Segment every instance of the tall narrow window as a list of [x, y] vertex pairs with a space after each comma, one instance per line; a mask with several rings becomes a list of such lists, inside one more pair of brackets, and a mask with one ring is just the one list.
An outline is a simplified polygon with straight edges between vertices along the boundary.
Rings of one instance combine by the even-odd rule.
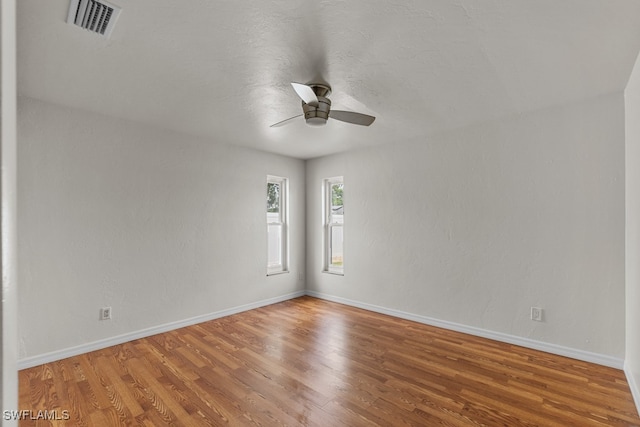
[[267, 176], [267, 211], [266, 215], [267, 223], [267, 275], [285, 272], [288, 270], [288, 248], [287, 205], [288, 191], [286, 178], [271, 176]]
[[324, 230], [325, 238], [325, 271], [337, 274], [343, 274], [344, 262], [343, 242], [344, 228], [344, 203], [343, 199], [344, 185], [342, 176], [324, 180], [324, 206], [325, 226]]

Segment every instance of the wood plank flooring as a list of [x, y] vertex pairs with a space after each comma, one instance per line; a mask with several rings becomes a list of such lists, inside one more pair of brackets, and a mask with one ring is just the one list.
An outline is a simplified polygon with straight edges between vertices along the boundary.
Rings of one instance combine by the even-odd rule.
[[[163, 426], [279, 425], [306, 426], [640, 426], [640, 422], [625, 377], [621, 371], [419, 324], [309, 297], [304, 297], [20, 371], [20, 410], [31, 410], [19, 426]], [[43, 420], [46, 415], [70, 420]]]

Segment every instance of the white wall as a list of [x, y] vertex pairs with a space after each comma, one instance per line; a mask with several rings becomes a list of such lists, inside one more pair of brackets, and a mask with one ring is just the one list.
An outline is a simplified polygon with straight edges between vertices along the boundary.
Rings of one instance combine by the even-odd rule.
[[[19, 312], [20, 357], [24, 360], [54, 355], [75, 347], [128, 334], [302, 291], [305, 254], [304, 161], [226, 145], [30, 99], [19, 98], [19, 149], [18, 154], [19, 270], [21, 285]], [[290, 178], [291, 273], [266, 277], [266, 174]], [[98, 321], [101, 306], [112, 306], [113, 321]]]
[[[16, 155], [16, 39], [15, 25], [16, 5], [15, 0], [2, 0], [0, 4], [0, 84], [1, 102], [0, 113], [1, 209], [1, 229], [0, 233], [1, 249], [0, 265], [2, 273], [2, 279], [0, 311], [0, 335], [1, 339], [0, 354], [0, 409], [5, 410], [18, 410], [18, 402], [17, 353], [16, 349], [17, 335], [17, 250], [17, 227], [16, 208], [17, 204]], [[6, 420], [0, 421], [3, 426], [17, 425], [17, 420]]]
[[[309, 161], [307, 165], [307, 286], [311, 293], [437, 320], [604, 356], [621, 366], [625, 351], [624, 216], [624, 104], [622, 94], [614, 94], [574, 105], [552, 108], [497, 122], [460, 130], [442, 137], [373, 148]], [[322, 273], [321, 179], [343, 174], [345, 185], [345, 256], [344, 277]], [[544, 322], [538, 323], [529, 319], [531, 305], [544, 308]]]
[[639, 411], [640, 413], [640, 56], [634, 68], [625, 92], [626, 166], [626, 309], [626, 347], [625, 370]]

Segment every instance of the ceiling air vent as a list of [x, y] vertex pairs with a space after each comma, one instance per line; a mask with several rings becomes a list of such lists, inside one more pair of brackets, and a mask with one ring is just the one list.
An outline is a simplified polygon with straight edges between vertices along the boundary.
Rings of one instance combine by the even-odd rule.
[[67, 23], [79, 26], [87, 30], [104, 36], [109, 37], [121, 9], [104, 1], [90, 0], [71, 0], [68, 14]]

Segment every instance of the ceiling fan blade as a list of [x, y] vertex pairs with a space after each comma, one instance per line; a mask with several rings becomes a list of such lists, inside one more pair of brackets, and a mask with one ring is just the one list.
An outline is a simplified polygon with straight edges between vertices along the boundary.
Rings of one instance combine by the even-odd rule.
[[293, 122], [293, 120], [299, 117], [303, 116], [303, 114], [300, 114], [276, 123], [270, 126], [271, 127], [280, 127], [292, 122]]
[[292, 87], [301, 99], [307, 104], [311, 106], [318, 107], [318, 99], [312, 88], [310, 86], [298, 83], [291, 83]]
[[329, 114], [330, 118], [349, 123], [354, 124], [365, 126], [370, 126], [374, 121], [376, 117], [368, 115], [365, 114], [347, 111], [337, 110], [331, 110]]

